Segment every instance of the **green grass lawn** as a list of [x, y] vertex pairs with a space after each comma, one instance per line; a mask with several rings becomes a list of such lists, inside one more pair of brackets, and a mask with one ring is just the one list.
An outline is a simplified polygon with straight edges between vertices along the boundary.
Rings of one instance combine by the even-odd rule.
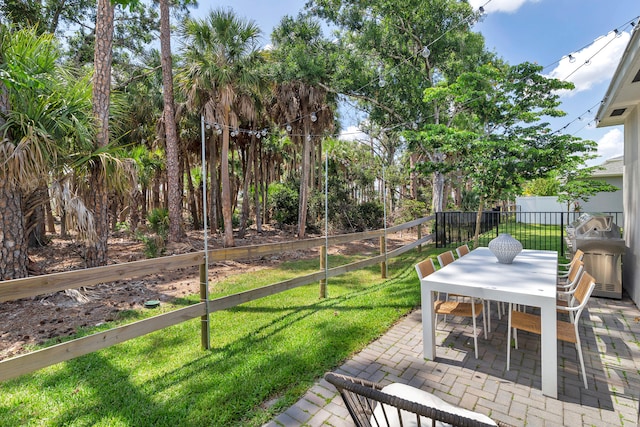
[[[211, 315], [211, 350], [201, 350], [199, 318], [0, 384], [0, 426], [36, 425], [53, 426], [259, 426], [299, 399], [314, 381], [377, 338], [399, 319], [420, 304], [420, 288], [413, 265], [420, 260], [443, 251], [430, 248], [421, 252], [411, 251], [388, 262], [388, 279], [381, 280], [379, 265], [328, 280], [328, 299], [319, 299], [319, 286], [315, 284], [301, 287]], [[316, 271], [318, 260], [284, 263], [276, 269], [235, 276], [211, 287], [211, 298], [243, 291]], [[355, 257], [330, 257], [330, 266], [356, 261]], [[158, 312], [147, 311], [128, 314], [128, 321]], [[198, 302], [199, 296], [175, 302], [179, 305]]]

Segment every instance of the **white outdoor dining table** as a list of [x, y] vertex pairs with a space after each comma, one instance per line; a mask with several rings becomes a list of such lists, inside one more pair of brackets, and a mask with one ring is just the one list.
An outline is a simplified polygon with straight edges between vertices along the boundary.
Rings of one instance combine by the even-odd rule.
[[542, 393], [557, 399], [557, 345], [556, 310], [557, 252], [553, 251], [523, 250], [514, 260], [512, 264], [500, 264], [487, 247], [479, 247], [452, 263], [422, 279], [421, 286], [424, 358], [434, 360], [436, 355], [435, 346], [435, 329], [433, 309], [434, 291], [453, 293], [486, 299], [540, 307], [541, 313], [541, 355]]

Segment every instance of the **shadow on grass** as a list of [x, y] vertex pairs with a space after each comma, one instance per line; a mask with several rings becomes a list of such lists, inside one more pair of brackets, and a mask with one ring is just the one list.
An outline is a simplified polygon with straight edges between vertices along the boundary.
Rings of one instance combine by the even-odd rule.
[[[204, 353], [197, 338], [201, 321], [197, 319], [57, 365], [50, 371], [42, 371], [0, 385], [1, 393], [6, 397], [0, 407], [0, 425], [17, 425], [29, 423], [52, 425], [209, 425], [260, 425], [269, 420], [273, 412], [296, 401], [316, 379], [339, 364], [379, 336], [400, 317], [420, 303], [420, 289], [411, 260], [404, 263], [396, 276], [383, 282], [358, 288], [346, 281], [335, 281], [328, 289], [345, 294], [307, 304], [286, 305], [286, 294], [272, 296], [219, 313], [212, 314], [212, 350]], [[264, 402], [275, 397], [279, 403], [267, 409]]]

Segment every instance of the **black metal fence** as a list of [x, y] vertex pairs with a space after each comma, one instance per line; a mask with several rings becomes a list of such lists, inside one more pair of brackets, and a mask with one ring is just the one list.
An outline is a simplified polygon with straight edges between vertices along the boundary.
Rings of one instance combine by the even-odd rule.
[[[556, 250], [564, 256], [566, 247], [566, 226], [577, 219], [583, 213], [577, 212], [504, 212], [497, 210], [483, 212], [480, 221], [480, 229], [479, 246], [487, 246], [489, 241], [502, 233], [509, 233], [521, 242], [525, 249]], [[440, 248], [455, 247], [472, 241], [475, 234], [477, 212], [450, 211], [435, 213], [435, 230], [436, 246]], [[621, 212], [603, 212], [608, 215], [612, 215], [614, 223], [620, 226], [623, 218]]]

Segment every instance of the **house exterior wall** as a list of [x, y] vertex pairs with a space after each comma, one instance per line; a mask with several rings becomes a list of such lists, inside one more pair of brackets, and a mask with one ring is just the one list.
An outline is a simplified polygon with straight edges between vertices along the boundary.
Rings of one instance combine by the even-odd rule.
[[640, 265], [640, 220], [640, 199], [637, 187], [640, 182], [640, 109], [637, 105], [629, 114], [624, 124], [624, 172], [623, 185], [625, 221], [623, 231], [626, 247], [626, 251], [623, 260], [623, 287], [638, 307], [640, 304]]

